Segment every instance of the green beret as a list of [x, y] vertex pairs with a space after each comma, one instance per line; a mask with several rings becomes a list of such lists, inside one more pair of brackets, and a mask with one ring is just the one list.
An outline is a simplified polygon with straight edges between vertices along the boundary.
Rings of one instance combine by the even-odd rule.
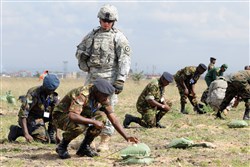
[[226, 70], [228, 67], [228, 65], [226, 64], [224, 64], [220, 67], [224, 67]]

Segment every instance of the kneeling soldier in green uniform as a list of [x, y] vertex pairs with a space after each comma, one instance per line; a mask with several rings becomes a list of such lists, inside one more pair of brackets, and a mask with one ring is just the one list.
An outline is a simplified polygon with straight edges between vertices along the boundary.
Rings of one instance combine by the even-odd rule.
[[69, 143], [74, 139], [81, 134], [87, 129], [85, 136], [76, 154], [79, 156], [86, 156], [91, 157], [98, 156], [98, 153], [93, 150], [90, 146], [92, 142], [101, 132], [104, 127], [105, 123], [107, 119], [106, 115], [115, 128], [125, 140], [129, 142], [133, 142], [137, 143], [138, 139], [135, 137], [128, 137], [124, 130], [118, 121], [114, 113], [110, 103], [109, 98], [115, 91], [115, 88], [107, 81], [103, 79], [98, 79], [94, 81], [94, 83], [87, 86], [83, 86], [74, 89], [69, 92], [61, 101], [53, 111], [53, 119], [55, 126], [64, 131], [63, 138], [60, 143], [56, 149], [57, 154], [58, 153], [59, 157], [63, 159], [70, 158], [67, 148]]
[[125, 114], [125, 119], [123, 125], [126, 129], [132, 121], [139, 124], [144, 127], [149, 128], [156, 127], [161, 128], [165, 128], [165, 126], [161, 125], [160, 122], [161, 118], [169, 111], [172, 105], [172, 103], [171, 102], [164, 99], [164, 95], [165, 87], [171, 83], [173, 82], [173, 77], [170, 73], [166, 72], [164, 72], [160, 78], [151, 82], [146, 86], [141, 94], [138, 99], [136, 104], [137, 110], [142, 116], [142, 118], [135, 117], [129, 114]]
[[[22, 102], [18, 116], [19, 118], [18, 122], [21, 127], [15, 125], [11, 125], [10, 130], [8, 137], [8, 141], [14, 141], [20, 136], [24, 136], [27, 141], [30, 142], [34, 140], [43, 142], [44, 143], [48, 143], [50, 140], [50, 143], [55, 143], [59, 141], [58, 133], [56, 133], [56, 140], [54, 137], [55, 128], [52, 124], [52, 117], [51, 113], [55, 105], [59, 103], [58, 95], [55, 91], [59, 85], [60, 82], [56, 75], [52, 74], [47, 74], [43, 81], [43, 85], [34, 87], [29, 89], [25, 97], [23, 97]], [[48, 128], [49, 138], [47, 132], [45, 126], [45, 122], [49, 122]]]

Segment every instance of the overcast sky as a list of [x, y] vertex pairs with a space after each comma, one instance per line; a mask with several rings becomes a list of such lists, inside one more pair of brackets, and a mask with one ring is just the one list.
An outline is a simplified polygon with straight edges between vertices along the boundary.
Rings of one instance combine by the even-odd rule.
[[[174, 74], [178, 70], [186, 66], [195, 65], [202, 63], [208, 65], [210, 56], [217, 58], [216, 66], [226, 63], [229, 67], [227, 73], [231, 73], [243, 69], [245, 65], [250, 64], [249, 49], [249, 1], [221, 1], [217, 0], [207, 1], [202, 0], [192, 1], [187, 1], [183, 0], [167, 2], [167, 1], [148, 2], [144, 1], [129, 1], [125, 2], [113, 1], [100, 2], [96, 1], [32, 1], [15, 1], [3, 0], [1, 3], [1, 67], [2, 71], [28, 70], [37, 71], [42, 71], [47, 69], [51, 71], [63, 71], [67, 66], [67, 71], [79, 71], [75, 56], [76, 48], [86, 34], [99, 25], [97, 14], [102, 5], [108, 3], [115, 5], [119, 13], [119, 20], [115, 23], [115, 27], [119, 28], [129, 40], [132, 50], [131, 61], [131, 69], [139, 71], [159, 73], [166, 71]], [[64, 61], [69, 62], [64, 67]]]

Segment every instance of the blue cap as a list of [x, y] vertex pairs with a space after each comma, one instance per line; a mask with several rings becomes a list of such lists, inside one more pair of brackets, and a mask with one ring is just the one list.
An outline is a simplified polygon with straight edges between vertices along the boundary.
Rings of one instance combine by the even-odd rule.
[[43, 82], [43, 87], [44, 87], [49, 90], [53, 90], [57, 89], [60, 83], [60, 82], [57, 76], [53, 74], [47, 74], [44, 79]]
[[162, 75], [164, 78], [166, 80], [170, 83], [174, 82], [173, 81], [173, 75], [167, 72], [164, 72]]
[[96, 79], [94, 82], [94, 84], [98, 91], [100, 91], [100, 92], [108, 95], [112, 95], [115, 91], [115, 89], [107, 80], [103, 79]]

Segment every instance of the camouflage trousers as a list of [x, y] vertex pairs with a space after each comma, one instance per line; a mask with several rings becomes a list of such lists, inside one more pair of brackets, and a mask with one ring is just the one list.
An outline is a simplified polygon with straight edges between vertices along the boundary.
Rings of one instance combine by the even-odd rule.
[[[28, 117], [27, 120], [27, 126], [29, 134], [32, 136], [35, 141], [43, 142], [45, 143], [49, 142], [49, 139], [48, 134], [46, 130], [45, 122], [44, 122], [43, 118], [38, 118]], [[19, 119], [19, 124], [22, 128], [21, 123], [21, 119]]]
[[[67, 140], [65, 141], [70, 141], [74, 139], [84, 132], [88, 127], [92, 126], [94, 125], [83, 124], [79, 124], [74, 122], [70, 120], [68, 114], [64, 112], [54, 111], [53, 114], [53, 123], [55, 126], [55, 127], [60, 129], [64, 131], [63, 135], [62, 133], [63, 139]], [[84, 111], [84, 113], [82, 116], [96, 120], [101, 121], [105, 124], [107, 119], [105, 113], [101, 111], [97, 111], [93, 113], [94, 112], [88, 111]], [[99, 135], [100, 131], [99, 129], [95, 128], [94, 127], [91, 131], [92, 135], [96, 136]]]
[[[197, 100], [197, 96], [196, 95], [194, 96], [191, 94], [187, 95], [189, 96], [185, 95], [184, 91], [185, 93], [185, 89], [181, 87], [181, 86], [177, 84], [177, 87], [179, 91], [181, 104], [185, 104], [187, 103], [187, 99], [189, 99], [190, 102], [193, 106], [197, 106], [198, 102]], [[190, 93], [190, 88], [189, 91]]]
[[226, 90], [225, 97], [222, 102], [220, 106], [220, 111], [223, 111], [230, 103], [233, 98], [237, 96], [241, 97], [245, 104], [246, 109], [250, 109], [250, 87], [249, 83], [246, 87], [246, 85], [241, 83], [241, 82], [234, 81], [230, 83], [229, 81], [228, 86]]
[[140, 113], [142, 117], [141, 116], [141, 121], [140, 125], [146, 128], [149, 128], [156, 127], [157, 120], [156, 119], [156, 115], [160, 118], [161, 118], [169, 111], [160, 110], [156, 108], [158, 107], [147, 109], [142, 111], [137, 108], [138, 112]]

